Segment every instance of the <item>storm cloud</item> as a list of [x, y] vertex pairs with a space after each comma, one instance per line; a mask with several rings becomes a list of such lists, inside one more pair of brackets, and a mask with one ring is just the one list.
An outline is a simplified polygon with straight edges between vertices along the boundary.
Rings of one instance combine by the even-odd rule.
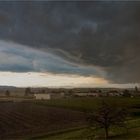
[[47, 52], [44, 53], [44, 52], [36, 50], [31, 48], [29, 50], [28, 46], [22, 45], [16, 43], [4, 41], [0, 40], [0, 69], [1, 71], [20, 72], [37, 72], [58, 74], [62, 74], [81, 75], [88, 76], [92, 75], [99, 76], [104, 75], [104, 72], [102, 71], [97, 67], [89, 67], [83, 66], [73, 63], [71, 63], [55, 55], [51, 54]]
[[[122, 2], [112, 1], [101, 1], [97, 2], [93, 1], [87, 2], [69, 2], [71, 1], [63, 2], [65, 1], [59, 2], [55, 1], [50, 2], [42, 1], [19, 2], [0, 2], [0, 38], [3, 40], [10, 40], [24, 45], [47, 53], [48, 52], [61, 58], [67, 61], [67, 62], [80, 65], [82, 67], [90, 67], [89, 73], [95, 75], [100, 76], [97, 71], [90, 72], [92, 66], [92, 70], [97, 67], [101, 70], [107, 74], [101, 75], [110, 80], [113, 82], [121, 83], [140, 82], [139, 72], [140, 70], [140, 54], [139, 56], [140, 48], [140, 1], [134, 2], [126, 1]], [[56, 66], [55, 68], [49, 69], [51, 67], [46, 67], [51, 71], [55, 71], [55, 73], [69, 73], [71, 70], [65, 70], [61, 67]], [[71, 73], [82, 74], [88, 73], [88, 71], [82, 73], [81, 70], [77, 70], [75, 66], [71, 71]], [[44, 61], [38, 61], [42, 63], [42, 66], [45, 65]]]

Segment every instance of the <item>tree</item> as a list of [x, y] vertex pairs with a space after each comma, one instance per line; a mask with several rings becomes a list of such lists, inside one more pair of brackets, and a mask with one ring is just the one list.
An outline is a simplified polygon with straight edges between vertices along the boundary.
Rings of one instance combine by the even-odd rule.
[[31, 94], [31, 89], [29, 87], [25, 89], [25, 96], [29, 96], [27, 95]]
[[130, 97], [131, 95], [130, 91], [126, 89], [123, 91], [123, 96], [126, 97]]
[[109, 135], [109, 130], [111, 126], [118, 126], [127, 128], [125, 126], [125, 122], [127, 114], [126, 109], [121, 108], [117, 106], [113, 106], [113, 105], [108, 103], [104, 101], [103, 101], [99, 107], [95, 112], [89, 114], [87, 120], [89, 125], [93, 127], [93, 126], [97, 128], [103, 128], [105, 131], [105, 139], [108, 139]]
[[8, 90], [6, 90], [5, 94], [6, 96], [10, 96], [10, 91]]
[[135, 86], [135, 92], [138, 93], [138, 88], [139, 87]]

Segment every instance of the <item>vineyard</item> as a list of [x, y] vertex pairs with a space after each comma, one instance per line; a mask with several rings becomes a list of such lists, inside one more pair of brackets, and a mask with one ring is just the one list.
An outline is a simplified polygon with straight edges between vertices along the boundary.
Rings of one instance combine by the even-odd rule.
[[66, 109], [62, 109], [53, 107], [49, 107], [38, 105], [31, 103], [10, 102], [9, 102], [1, 102], [0, 105], [0, 139], [17, 139], [28, 136], [33, 136], [39, 134], [41, 134], [54, 131], [72, 127], [80, 126], [85, 123], [84, 122], [84, 114], [80, 112]]

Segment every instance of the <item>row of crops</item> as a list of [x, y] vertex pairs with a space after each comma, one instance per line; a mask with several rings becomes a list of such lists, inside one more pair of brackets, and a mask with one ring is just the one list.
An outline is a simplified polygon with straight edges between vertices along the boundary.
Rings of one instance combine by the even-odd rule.
[[4, 103], [0, 103], [0, 137], [3, 138], [16, 138], [28, 136], [32, 136], [37, 134], [50, 132], [56, 130], [63, 129], [71, 127], [80, 126], [84, 124], [85, 117], [83, 113], [76, 111], [69, 110], [65, 109], [55, 108], [32, 104], [33, 103], [22, 103], [6, 102], [2, 102]]

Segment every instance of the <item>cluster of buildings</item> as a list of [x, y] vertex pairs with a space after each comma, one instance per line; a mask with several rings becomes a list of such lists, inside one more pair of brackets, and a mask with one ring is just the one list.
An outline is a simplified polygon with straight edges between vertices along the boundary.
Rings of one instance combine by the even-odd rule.
[[62, 88], [58, 89], [40, 88], [20, 88], [4, 89], [0, 89], [0, 98], [3, 99], [1, 98], [15, 99], [19, 98], [24, 99], [29, 99], [46, 100], [54, 99], [69, 98], [86, 97], [102, 97], [117, 96], [132, 97], [136, 96], [140, 96], [140, 92], [138, 88], [136, 87], [133, 89], [97, 89], [89, 88], [81, 89], [83, 88], [67, 89]]
[[137, 87], [137, 90], [133, 89], [128, 89], [130, 90], [126, 89], [53, 89], [53, 91], [44, 90], [44, 92], [38, 91], [34, 91], [34, 95], [33, 93], [35, 99], [52, 99], [69, 98], [86, 97], [109, 97], [116, 96], [129, 97], [140, 96], [140, 92]]

